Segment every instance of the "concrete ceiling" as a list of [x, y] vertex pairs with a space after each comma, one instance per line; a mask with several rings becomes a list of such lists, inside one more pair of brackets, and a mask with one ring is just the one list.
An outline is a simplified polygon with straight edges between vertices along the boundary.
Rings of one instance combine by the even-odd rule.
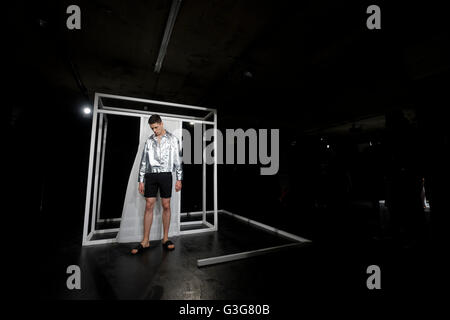
[[[220, 118], [225, 125], [254, 125], [272, 123], [307, 130], [370, 115], [382, 114], [385, 109], [397, 103], [403, 107], [414, 106], [414, 99], [410, 96], [415, 84], [428, 77], [448, 75], [449, 66], [448, 33], [444, 31], [444, 11], [407, 6], [382, 6], [382, 30], [368, 31], [365, 25], [367, 3], [354, 4], [335, 1], [311, 1], [291, 2], [272, 0], [183, 0], [175, 24], [161, 72], [153, 72], [171, 4], [169, 0], [140, 1], [93, 0], [77, 2], [81, 9], [81, 30], [71, 31], [66, 28], [66, 9], [73, 1], [39, 1], [29, 5], [18, 4], [8, 17], [13, 33], [11, 37], [13, 45], [12, 55], [22, 63], [23, 73], [33, 69], [35, 81], [52, 92], [74, 92], [88, 96], [92, 102], [93, 92], [100, 92], [162, 100], [218, 108]], [[23, 83], [22, 75], [15, 75], [17, 81]]]

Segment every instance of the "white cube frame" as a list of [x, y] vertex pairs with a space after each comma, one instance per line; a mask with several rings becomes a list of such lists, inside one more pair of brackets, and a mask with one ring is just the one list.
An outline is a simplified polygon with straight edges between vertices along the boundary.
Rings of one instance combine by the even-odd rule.
[[[182, 122], [199, 123], [203, 125], [203, 133], [206, 125], [213, 125], [214, 133], [214, 150], [217, 150], [217, 113], [216, 109], [202, 107], [168, 102], [100, 93], [95, 93], [94, 100], [93, 117], [91, 135], [86, 197], [82, 244], [83, 246], [101, 244], [112, 243], [116, 242], [116, 238], [106, 239], [92, 239], [95, 234], [101, 234], [118, 231], [120, 229], [96, 229], [96, 222], [111, 221], [120, 221], [122, 218], [106, 219], [100, 219], [99, 214], [100, 211], [104, 161], [107, 129], [107, 119], [104, 115], [110, 114], [123, 116], [144, 117], [157, 113], [163, 118], [178, 120]], [[202, 211], [192, 212], [188, 214], [197, 215], [202, 215], [202, 220], [196, 221], [184, 222], [178, 221], [178, 225], [180, 229], [182, 225], [200, 225], [199, 229], [184, 230], [177, 230], [179, 235], [213, 231], [218, 231], [218, 203], [217, 180], [217, 152], [214, 152], [213, 173], [213, 210], [206, 211], [206, 169], [205, 152], [206, 142], [204, 134], [202, 150], [203, 148], [202, 207]], [[104, 104], [103, 98], [152, 104], [179, 108], [185, 111], [203, 111], [207, 114], [203, 117], [181, 114], [157, 112], [149, 110], [146, 111], [135, 109], [111, 107]], [[206, 220], [206, 213], [214, 213], [214, 223], [212, 224]], [[180, 213], [179, 217], [186, 215], [188, 213]], [[89, 223], [91, 226], [89, 233]]]

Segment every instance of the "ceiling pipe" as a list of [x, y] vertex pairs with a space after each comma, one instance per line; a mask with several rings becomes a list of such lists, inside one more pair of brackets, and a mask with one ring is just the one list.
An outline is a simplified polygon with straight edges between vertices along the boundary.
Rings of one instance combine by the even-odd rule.
[[172, 3], [170, 11], [165, 30], [160, 48], [157, 60], [155, 66], [154, 72], [159, 73], [161, 69], [163, 61], [165, 57], [168, 45], [175, 21], [178, 14], [179, 9], [182, 0], [173, 0]]

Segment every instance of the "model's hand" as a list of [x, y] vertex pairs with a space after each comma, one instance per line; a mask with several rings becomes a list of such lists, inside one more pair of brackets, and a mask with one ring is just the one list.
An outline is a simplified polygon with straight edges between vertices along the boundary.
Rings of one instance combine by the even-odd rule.
[[175, 191], [177, 192], [181, 190], [182, 186], [182, 184], [181, 180], [177, 180], [175, 186]]
[[144, 194], [144, 184], [143, 182], [139, 182], [139, 186], [138, 189], [140, 194]]

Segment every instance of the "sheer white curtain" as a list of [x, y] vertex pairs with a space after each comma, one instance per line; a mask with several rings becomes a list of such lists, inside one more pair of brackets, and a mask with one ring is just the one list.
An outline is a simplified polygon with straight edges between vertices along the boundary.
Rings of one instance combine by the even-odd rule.
[[[138, 174], [141, 157], [145, 142], [149, 136], [153, 133], [148, 123], [148, 117], [142, 117], [140, 125], [140, 141], [135, 160], [130, 175], [123, 207], [121, 222], [119, 231], [117, 235], [117, 241], [122, 243], [129, 242], [141, 242], [143, 235], [143, 224], [145, 205], [145, 197], [138, 192]], [[176, 175], [172, 172], [173, 178], [171, 205], [171, 219], [169, 231], [169, 237], [178, 235], [179, 231], [179, 221], [181, 192], [175, 192]], [[150, 232], [150, 240], [159, 240], [163, 238], [162, 210], [159, 192], [158, 191], [154, 212], [153, 220]], [[170, 120], [162, 117], [164, 128], [168, 131], [177, 136], [181, 145], [182, 122], [178, 120]]]

